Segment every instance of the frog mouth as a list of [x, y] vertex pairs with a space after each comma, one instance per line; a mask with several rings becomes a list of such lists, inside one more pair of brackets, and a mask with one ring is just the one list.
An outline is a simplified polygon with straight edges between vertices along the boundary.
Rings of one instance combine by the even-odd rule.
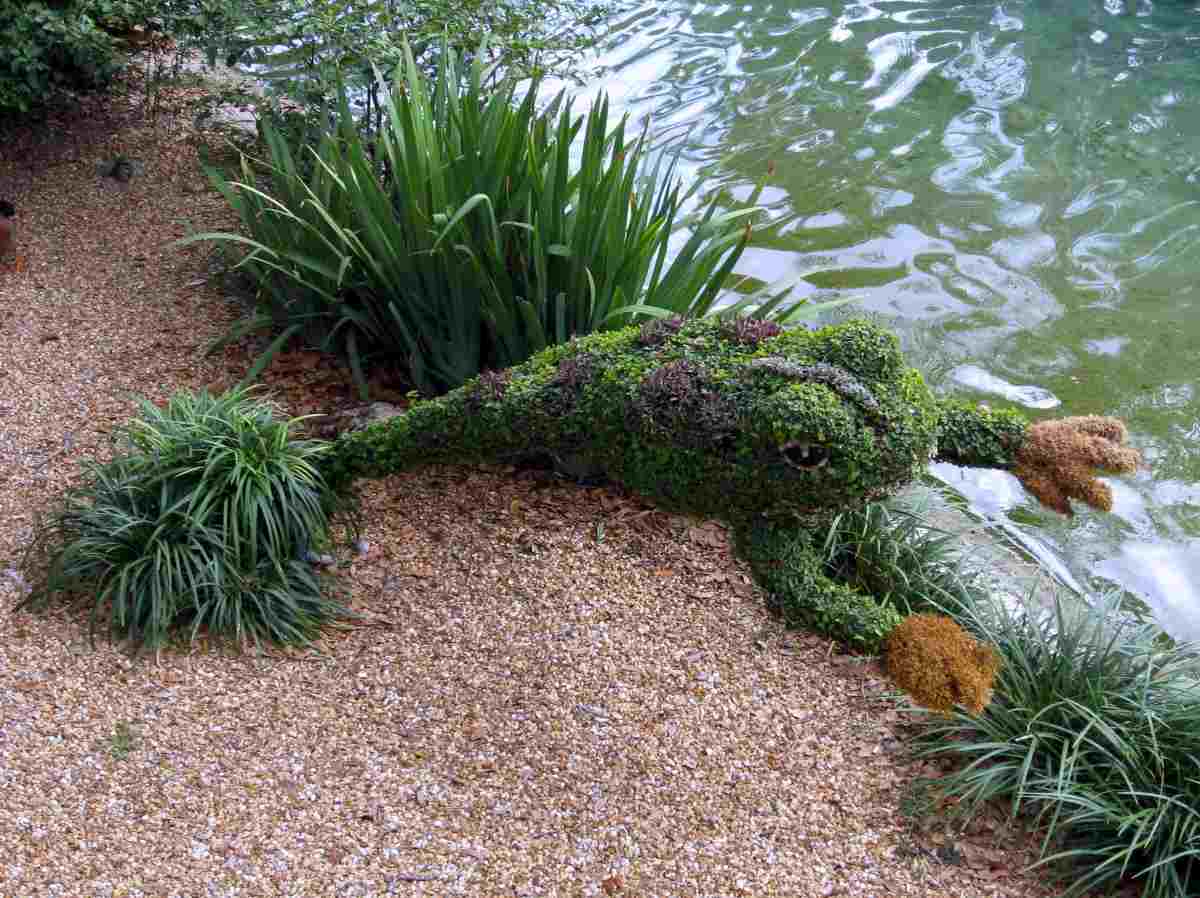
[[829, 463], [831, 454], [828, 448], [822, 445], [800, 440], [796, 440], [786, 443], [780, 447], [780, 452], [786, 464], [795, 469], [808, 471], [820, 468]]

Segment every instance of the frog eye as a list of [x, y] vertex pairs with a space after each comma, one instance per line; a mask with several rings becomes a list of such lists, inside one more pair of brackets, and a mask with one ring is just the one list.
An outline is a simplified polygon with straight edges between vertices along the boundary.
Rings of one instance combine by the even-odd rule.
[[812, 470], [825, 466], [829, 462], [831, 453], [827, 446], [798, 440], [789, 442], [780, 447], [780, 452], [787, 464], [792, 467], [799, 470]]

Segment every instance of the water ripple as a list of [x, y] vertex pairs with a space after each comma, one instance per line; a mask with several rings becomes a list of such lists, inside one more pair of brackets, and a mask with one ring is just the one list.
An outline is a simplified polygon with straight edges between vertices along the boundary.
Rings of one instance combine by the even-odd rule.
[[[853, 295], [859, 308], [889, 316], [930, 370], [972, 372], [942, 385], [971, 394], [984, 384], [1024, 384], [1062, 399], [1064, 411], [1122, 414], [1155, 467], [1153, 474], [1119, 482], [1122, 514], [1061, 520], [1034, 508], [1019, 490], [985, 502], [979, 497], [1002, 482], [983, 473], [966, 493], [1036, 541], [1038, 551], [1087, 584], [1103, 578], [1128, 585], [1163, 609], [1171, 582], [1129, 573], [1148, 555], [1130, 545], [1195, 546], [1200, 526], [1194, 507], [1200, 486], [1200, 398], [1191, 390], [1200, 349], [1200, 12], [1197, 3], [1138, 0], [1132, 15], [1124, 0], [1035, 0], [998, 4], [897, 0], [804, 5], [752, 1], [745, 5], [668, 2], [635, 8], [622, 18], [593, 62], [589, 89], [606, 91], [638, 121], [648, 117], [660, 145], [683, 152], [681, 173], [704, 184], [702, 196], [744, 200], [772, 163], [776, 172], [763, 199], [768, 212], [738, 270], [756, 283], [794, 284], [797, 299]], [[1186, 563], [1169, 547], [1163, 563]], [[1159, 481], [1183, 485], [1173, 492], [1155, 488]]]

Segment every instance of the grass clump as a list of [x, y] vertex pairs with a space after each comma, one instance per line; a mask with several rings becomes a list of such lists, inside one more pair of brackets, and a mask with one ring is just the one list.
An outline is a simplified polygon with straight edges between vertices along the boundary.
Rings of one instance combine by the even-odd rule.
[[[290, 339], [299, 337], [344, 357], [364, 395], [368, 367], [391, 369], [426, 395], [441, 394], [485, 370], [505, 370], [545, 348], [594, 331], [629, 324], [635, 315], [704, 314], [712, 305], [748, 240], [747, 209], [718, 213], [714, 202], [691, 218], [684, 212], [689, 200], [670, 165], [647, 165], [646, 135], [627, 137], [624, 119], [612, 125], [607, 100], [599, 97], [581, 117], [563, 93], [543, 108], [538, 77], [521, 88], [510, 78], [492, 89], [480, 55], [463, 71], [451, 49], [443, 47], [433, 79], [420, 70], [408, 48], [389, 88], [380, 78], [381, 128], [367, 140], [343, 100], [340, 119], [314, 146], [295, 143], [264, 123], [267, 158], [255, 164], [243, 158], [240, 179], [211, 176], [240, 217], [244, 234], [210, 233], [187, 238], [240, 244], [249, 249], [238, 264], [257, 284], [260, 308], [228, 336], [269, 329], [279, 335], [247, 376], [251, 380]], [[692, 234], [679, 243], [672, 237], [687, 222]]]
[[934, 616], [912, 612], [937, 612], [953, 619], [995, 661], [990, 704], [980, 707], [956, 697], [954, 710], [934, 706], [912, 737], [917, 757], [953, 760], [956, 768], [935, 782], [939, 801], [950, 801], [965, 816], [996, 800], [1043, 831], [1041, 861], [1063, 879], [1067, 898], [1132, 883], [1148, 898], [1180, 898], [1200, 894], [1200, 655], [1194, 645], [1172, 644], [1155, 623], [1133, 619], [1120, 608], [1120, 594], [1103, 595], [1092, 605], [1056, 590], [1049, 602], [1035, 591], [1023, 596], [1001, 591], [986, 565], [972, 564], [959, 538], [930, 525], [919, 497], [916, 504], [889, 500], [840, 516], [825, 537], [827, 571], [911, 614], [906, 623]]
[[1200, 668], [1194, 647], [1169, 645], [1156, 625], [1131, 620], [1120, 611], [1116, 597], [1105, 597], [1095, 606], [1067, 606], [1061, 596], [1050, 611], [1028, 599], [1015, 607], [989, 597], [952, 609], [965, 628], [995, 646], [1002, 660], [991, 705], [980, 715], [959, 713], [930, 722], [915, 738], [919, 756], [957, 759], [963, 765], [938, 782], [944, 796], [958, 798], [967, 811], [993, 799], [1007, 803], [1013, 814], [1029, 814], [1044, 831], [1041, 864], [1052, 864], [1068, 883], [1067, 898], [1133, 879], [1147, 898], [1179, 898], [1200, 893]]
[[91, 606], [92, 633], [98, 620], [106, 615], [112, 632], [149, 647], [159, 647], [173, 633], [186, 626], [193, 640], [202, 627], [214, 636], [254, 642], [303, 643], [313, 640], [322, 625], [344, 613], [338, 604], [324, 595], [321, 581], [305, 558], [311, 540], [329, 534], [333, 497], [313, 463], [326, 444], [292, 438], [293, 422], [280, 419], [272, 406], [237, 389], [220, 395], [178, 392], [161, 408], [143, 399], [139, 416], [118, 433], [118, 453], [109, 463], [87, 463], [83, 483], [66, 493], [62, 506], [40, 529], [27, 565], [34, 588], [20, 604], [42, 606], [57, 595]]
[[905, 613], [939, 610], [943, 605], [969, 603], [975, 596], [985, 594], [982, 566], [970, 564], [960, 536], [933, 524], [930, 510], [938, 491], [920, 485], [903, 494], [837, 515], [825, 534], [822, 550], [828, 575]]

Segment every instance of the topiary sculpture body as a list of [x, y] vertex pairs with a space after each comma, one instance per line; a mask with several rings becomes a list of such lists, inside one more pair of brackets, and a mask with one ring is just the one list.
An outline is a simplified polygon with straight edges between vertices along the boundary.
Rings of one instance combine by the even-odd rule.
[[906, 364], [894, 334], [861, 319], [814, 331], [787, 330], [765, 321], [674, 318], [587, 337], [554, 347], [505, 372], [487, 372], [440, 398], [417, 403], [403, 415], [339, 438], [323, 462], [326, 478], [342, 487], [362, 476], [385, 476], [425, 464], [495, 462], [540, 452], [601, 472], [664, 507], [731, 522], [741, 551], [785, 618], [861, 649], [875, 652], [902, 618], [898, 611], [827, 577], [815, 535], [838, 513], [884, 497], [913, 480], [933, 458], [1015, 471], [1042, 500], [1069, 511], [1068, 496], [1106, 508], [1112, 497], [1091, 470], [1132, 471], [1138, 454], [1124, 445], [1125, 429], [1113, 419], [1071, 418], [1032, 426], [1015, 412], [989, 410], [936, 400], [919, 373]]

